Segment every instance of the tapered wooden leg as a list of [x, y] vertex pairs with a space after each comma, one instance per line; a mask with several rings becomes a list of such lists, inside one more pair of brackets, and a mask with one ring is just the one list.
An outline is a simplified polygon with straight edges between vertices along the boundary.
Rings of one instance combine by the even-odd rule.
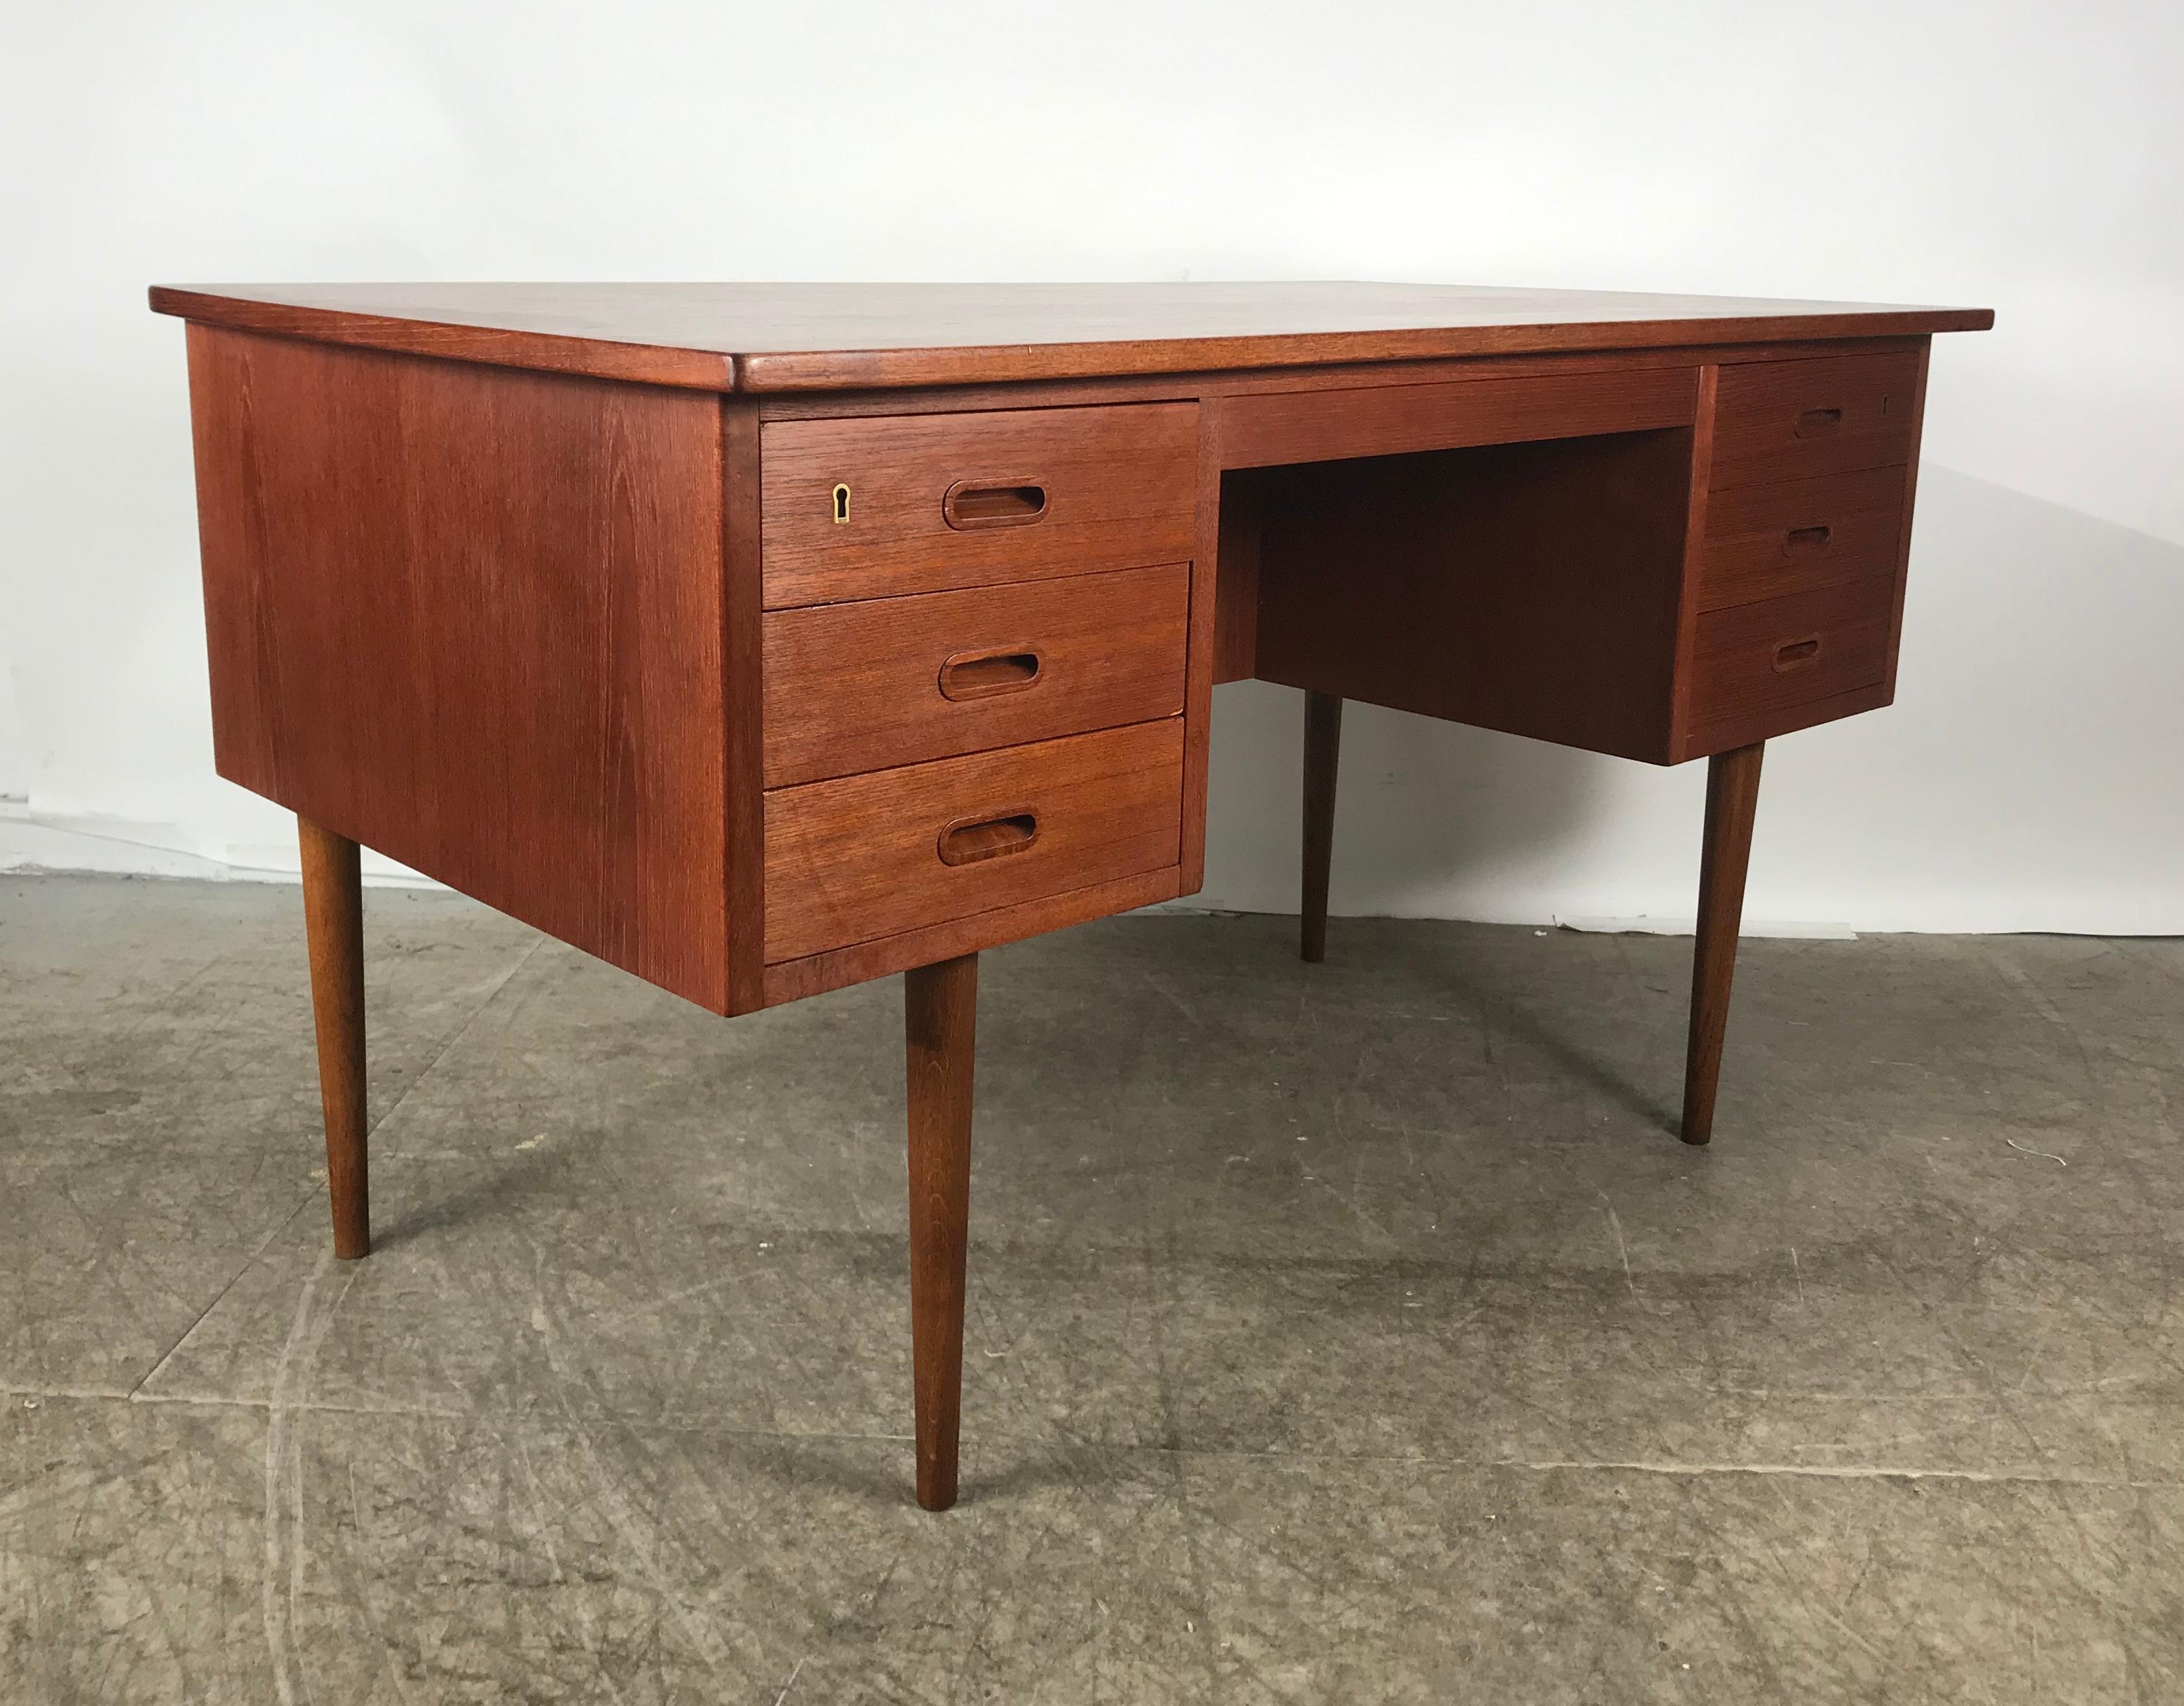
[[917, 1501], [927, 1510], [946, 1510], [956, 1501], [973, 1089], [978, 959], [973, 953], [910, 971], [905, 974], [911, 1263]]
[[365, 1006], [360, 878], [357, 844], [298, 817], [306, 923], [336, 1256], [353, 1259], [366, 1256], [370, 1247], [368, 1198]]
[[1301, 928], [1301, 955], [1305, 962], [1318, 963], [1324, 960], [1340, 739], [1343, 700], [1338, 696], [1307, 692], [1306, 697]]
[[1763, 750], [1762, 742], [1713, 755], [1710, 760], [1681, 1136], [1687, 1144], [1705, 1145], [1711, 1135]]

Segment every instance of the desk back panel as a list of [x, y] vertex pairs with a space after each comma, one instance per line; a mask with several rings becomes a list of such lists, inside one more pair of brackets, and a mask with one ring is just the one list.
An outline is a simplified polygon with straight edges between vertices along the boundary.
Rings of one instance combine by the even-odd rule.
[[1262, 679], [1631, 758], [1668, 759], [1693, 435], [1684, 427], [1302, 466], [1260, 472], [1224, 484], [1223, 500], [1258, 503], [1256, 672]]
[[217, 768], [229, 779], [574, 945], [717, 1011], [728, 1006], [727, 739], [724, 714], [723, 403], [716, 395], [432, 360], [192, 325], [189, 348]]

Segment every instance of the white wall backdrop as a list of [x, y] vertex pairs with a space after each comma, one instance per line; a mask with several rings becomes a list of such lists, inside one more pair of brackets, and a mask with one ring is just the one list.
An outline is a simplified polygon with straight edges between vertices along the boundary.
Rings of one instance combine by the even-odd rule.
[[[1374, 3], [834, 4], [239, 3], [11, 0], [0, 90], [0, 862], [210, 873], [293, 863], [286, 818], [211, 775], [180, 327], [142, 306], [151, 281], [398, 278], [1396, 278], [1992, 304], [1998, 329], [1937, 340], [1897, 706], [1776, 744], [1768, 761], [1748, 912], [1882, 929], [2184, 930], [2184, 14], [2170, 0], [1829, 5]], [[1691, 912], [1701, 779], [1355, 708], [1347, 723], [1334, 898], [1337, 910], [1521, 920]], [[1221, 690], [1205, 905], [1294, 908], [1299, 696], [1251, 683]]]

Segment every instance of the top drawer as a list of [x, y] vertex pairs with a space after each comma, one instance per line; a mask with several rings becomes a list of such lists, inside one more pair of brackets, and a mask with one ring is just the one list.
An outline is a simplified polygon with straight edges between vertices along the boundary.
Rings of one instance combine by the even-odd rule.
[[1919, 354], [1909, 352], [1723, 365], [1719, 372], [1714, 410], [1712, 486], [1716, 490], [1908, 463], [1916, 415]]
[[777, 608], [1186, 560], [1192, 555], [1197, 473], [1195, 404], [1169, 404], [768, 422], [761, 439], [763, 604]]

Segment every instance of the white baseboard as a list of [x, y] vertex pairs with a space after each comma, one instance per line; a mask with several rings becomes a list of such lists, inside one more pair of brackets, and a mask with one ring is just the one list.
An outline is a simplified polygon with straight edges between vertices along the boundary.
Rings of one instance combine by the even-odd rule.
[[[0, 798], [0, 873], [103, 874], [198, 880], [292, 883], [300, 880], [300, 854], [293, 844], [238, 844], [208, 842], [175, 826], [98, 817], [36, 813], [20, 800]], [[359, 859], [365, 882], [370, 886], [437, 888], [441, 884], [366, 849]]]
[[[35, 810], [20, 796], [0, 795], [0, 873], [85, 873], [216, 881], [292, 883], [300, 880], [298, 851], [292, 840], [219, 842], [170, 824]], [[2135, 901], [2099, 908], [2019, 900], [1954, 918], [1892, 917], [1864, 932], [1943, 931], [1959, 934], [2033, 933], [2086, 935], [2162, 937], [2184, 934], [2170, 909], [2152, 909]], [[1531, 912], [1535, 900], [1519, 900], [1478, 921], [1589, 933], [1642, 933], [1689, 937], [1695, 928], [1691, 914], [1615, 917]], [[1843, 922], [1757, 918], [1744, 922], [1741, 935], [1822, 940], [1855, 939], [1858, 931]], [[366, 849], [361, 861], [364, 880], [372, 886], [437, 889], [443, 885]], [[1203, 895], [1158, 904], [1146, 911], [1169, 914], [1275, 913], [1274, 907]], [[1428, 917], [1446, 915], [1405, 910], [1399, 916]]]
[[[1646, 916], [1623, 918], [1580, 917], [1551, 915], [1548, 918], [1499, 917], [1486, 922], [1532, 927], [1540, 934], [1552, 928], [1588, 934], [1640, 934], [1691, 937], [1696, 934], [1696, 917]], [[1846, 924], [1830, 922], [1745, 920], [1740, 929], [1741, 937], [1856, 941], [1858, 934]], [[1159, 903], [1143, 911], [1174, 915], [1223, 916], [1260, 915], [1260, 909], [1230, 907], [1192, 898]], [[1333, 917], [1390, 916], [1379, 914], [1329, 914]], [[1264, 913], [1268, 916], [1292, 917], [1295, 914]]]
[[[1556, 917], [1553, 922], [1557, 928], [1585, 934], [1639, 934], [1677, 936], [1696, 935], [1696, 917], [1660, 916], [1618, 918]], [[1771, 938], [1800, 939], [1856, 940], [1858, 934], [1847, 924], [1833, 922], [1747, 919], [1741, 920], [1738, 934], [1744, 938]]]

